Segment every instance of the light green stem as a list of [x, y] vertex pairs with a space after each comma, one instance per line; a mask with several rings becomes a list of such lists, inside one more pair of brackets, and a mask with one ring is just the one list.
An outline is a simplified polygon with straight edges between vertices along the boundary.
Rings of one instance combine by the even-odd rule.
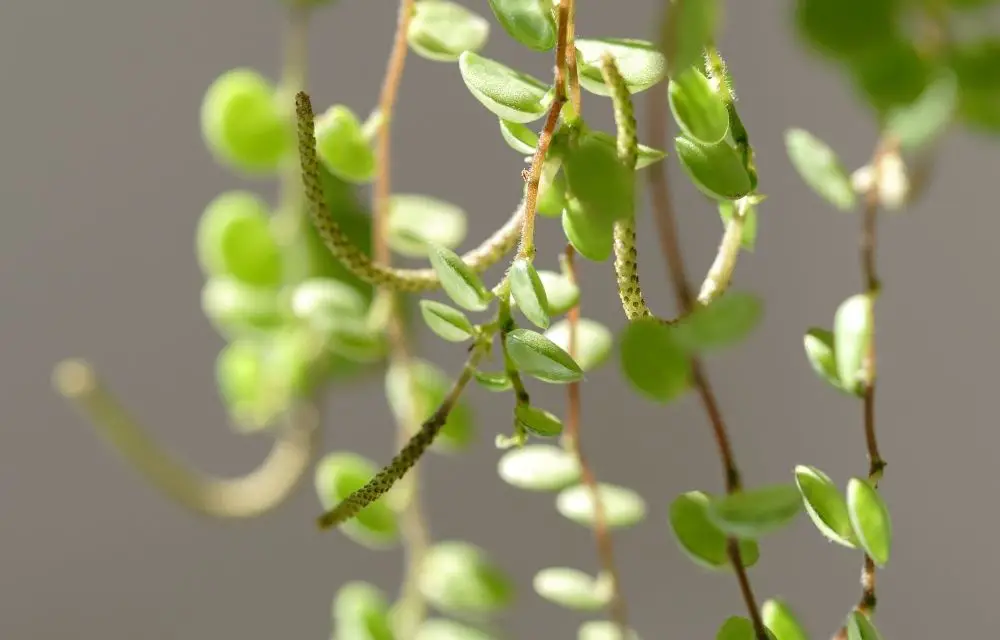
[[702, 284], [697, 300], [699, 304], [708, 305], [725, 291], [729, 285], [739, 257], [747, 212], [750, 206], [747, 199], [743, 198], [736, 203], [734, 212], [726, 227], [716, 256]]

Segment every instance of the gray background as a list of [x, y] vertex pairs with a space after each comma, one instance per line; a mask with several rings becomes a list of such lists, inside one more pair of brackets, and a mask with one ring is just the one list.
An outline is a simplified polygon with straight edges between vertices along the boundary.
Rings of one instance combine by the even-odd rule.
[[[62, 356], [91, 357], [161, 440], [203, 469], [236, 475], [256, 465], [268, 443], [230, 434], [213, 384], [213, 362], [221, 343], [201, 314], [192, 236], [203, 205], [221, 190], [244, 184], [210, 159], [198, 136], [198, 104], [217, 73], [244, 64], [274, 76], [279, 68], [281, 14], [273, 0], [43, 2], [6, 0], [0, 10], [0, 67], [3, 88], [0, 262], [0, 638], [121, 640], [324, 638], [330, 598], [342, 581], [365, 577], [394, 590], [402, 557], [396, 552], [372, 552], [312, 527], [318, 504], [308, 483], [286, 506], [259, 520], [230, 526], [196, 518], [163, 499], [140, 481], [49, 388], [50, 367]], [[879, 576], [880, 622], [887, 638], [989, 638], [1000, 559], [995, 550], [995, 452], [1000, 441], [994, 420], [999, 305], [992, 291], [1000, 223], [994, 214], [997, 143], [958, 133], [943, 146], [937, 177], [921, 206], [884, 222], [879, 263], [887, 290], [879, 309], [880, 388], [877, 419], [888, 468], [884, 488], [898, 531], [891, 567]], [[736, 284], [767, 299], [764, 324], [746, 344], [709, 361], [747, 483], [785, 482], [798, 462], [818, 465], [840, 481], [866, 470], [859, 406], [818, 383], [802, 355], [801, 334], [808, 325], [829, 323], [837, 304], [860, 287], [856, 254], [857, 218], [823, 206], [795, 177], [783, 152], [782, 131], [800, 125], [833, 142], [850, 167], [865, 161], [873, 141], [873, 124], [834, 70], [803, 52], [790, 31], [790, 2], [732, 2], [722, 43], [737, 81], [743, 116], [758, 151], [762, 190], [771, 197], [762, 209], [758, 251], [741, 259]], [[645, 638], [710, 639], [723, 617], [743, 610], [733, 578], [699, 571], [675, 548], [666, 523], [666, 505], [683, 489], [719, 490], [722, 480], [705, 419], [693, 397], [663, 409], [633, 396], [610, 365], [591, 376], [585, 406], [584, 443], [601, 478], [640, 489], [652, 509], [646, 523], [615, 538], [634, 625]], [[481, 435], [472, 453], [452, 458], [434, 456], [425, 466], [433, 534], [478, 542], [515, 575], [523, 591], [505, 624], [515, 638], [570, 638], [580, 618], [538, 599], [527, 586], [534, 571], [546, 565], [596, 566], [590, 534], [555, 515], [551, 498], [516, 491], [496, 479], [493, 434], [508, 428], [508, 399], [476, 392]], [[497, 224], [516, 203], [521, 159], [500, 140], [494, 119], [466, 93], [455, 66], [412, 58], [403, 84], [395, 133], [395, 188], [449, 199], [470, 211], [470, 244]], [[857, 596], [858, 555], [824, 542], [805, 518], [765, 542], [752, 578], [758, 597], [789, 596], [817, 638], [827, 637]], [[338, 100], [365, 114], [375, 101], [394, 22], [395, 3], [346, 0], [314, 20], [310, 87], [319, 106]], [[383, 461], [392, 454], [391, 422], [378, 376], [360, 385], [332, 390], [325, 448], [354, 449]], [[716, 212], [682, 181], [672, 160], [686, 255], [694, 278], [706, 270], [721, 230]], [[579, 34], [649, 37], [656, 1], [581, 2]], [[622, 327], [609, 265], [586, 265], [585, 315]], [[669, 313], [670, 296], [648, 215], [639, 221], [645, 283], [652, 306]], [[486, 53], [545, 78], [551, 57], [519, 49], [496, 25]], [[448, 367], [459, 363], [462, 349], [426, 339], [422, 352]], [[589, 96], [584, 109], [593, 122], [609, 125], [609, 103]], [[545, 219], [541, 232], [550, 257], [559, 245], [559, 226]], [[562, 407], [561, 390], [538, 389], [551, 407]], [[271, 182], [255, 184], [270, 196]]]

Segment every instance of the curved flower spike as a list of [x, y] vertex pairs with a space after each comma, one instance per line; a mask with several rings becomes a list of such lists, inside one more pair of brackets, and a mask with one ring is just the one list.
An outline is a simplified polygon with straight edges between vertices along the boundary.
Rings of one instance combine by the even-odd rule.
[[[411, 292], [429, 291], [440, 287], [440, 280], [432, 268], [416, 269], [393, 268], [376, 263], [364, 252], [355, 246], [327, 210], [319, 177], [319, 167], [316, 149], [314, 118], [310, 97], [304, 91], [296, 94], [296, 110], [298, 126], [298, 147], [303, 184], [310, 216], [329, 251], [360, 279], [373, 285], [396, 291]], [[479, 246], [463, 255], [462, 260], [476, 272], [482, 272], [495, 264], [507, 253], [512, 250], [520, 235], [524, 207], [520, 205], [506, 223]]]
[[53, 378], [54, 384], [60, 393], [79, 407], [91, 420], [102, 436], [154, 486], [178, 503], [200, 514], [225, 519], [249, 518], [261, 515], [282, 504], [303, 478], [318, 449], [318, 415], [313, 407], [295, 409], [286, 427], [279, 435], [269, 455], [256, 469], [241, 477], [229, 479], [212, 477], [192, 470], [175, 459], [148, 436], [142, 428], [103, 384], [89, 364], [80, 360], [66, 360], [57, 365]]

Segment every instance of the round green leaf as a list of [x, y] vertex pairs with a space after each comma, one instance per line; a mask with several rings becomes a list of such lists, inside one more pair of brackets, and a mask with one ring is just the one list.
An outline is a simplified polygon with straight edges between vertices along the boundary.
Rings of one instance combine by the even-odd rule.
[[216, 379], [219, 392], [231, 416], [242, 430], [260, 429], [270, 424], [280, 409], [261, 394], [266, 376], [266, 365], [263, 347], [256, 341], [243, 339], [232, 341], [219, 352], [216, 362]]
[[567, 383], [582, 379], [583, 371], [568, 353], [542, 334], [526, 329], [515, 329], [506, 335], [506, 346], [507, 352], [517, 369], [540, 380], [553, 383]]
[[896, 0], [796, 0], [796, 20], [800, 32], [813, 47], [828, 55], [841, 58], [848, 58], [878, 47], [896, 36], [897, 14], [902, 4]]
[[660, 402], [668, 402], [678, 397], [690, 387], [690, 363], [687, 355], [674, 336], [673, 329], [654, 318], [643, 318], [631, 322], [622, 335], [620, 343], [621, 364], [623, 371], [633, 388], [648, 398]]
[[536, 203], [536, 210], [538, 214], [548, 217], [557, 217], [562, 215], [563, 211], [567, 206], [567, 183], [565, 175], [561, 170], [561, 163], [554, 162], [550, 159], [544, 163], [539, 185], [538, 197]]
[[524, 124], [508, 121], [501, 118], [499, 120], [502, 137], [509, 146], [520, 153], [529, 155], [534, 153], [538, 140], [538, 134]]
[[635, 172], [618, 159], [616, 149], [591, 136], [582, 136], [576, 145], [571, 148], [563, 164], [568, 189], [586, 211], [588, 216], [598, 216], [613, 222], [631, 215], [634, 209]]
[[570, 609], [585, 611], [594, 611], [602, 609], [610, 602], [612, 595], [610, 580], [602, 576], [595, 578], [577, 569], [565, 567], [554, 567], [541, 570], [534, 576], [533, 587], [537, 594], [545, 599]]
[[291, 308], [294, 316], [305, 321], [315, 330], [328, 337], [337, 345], [344, 346], [347, 354], [353, 354], [361, 360], [377, 357], [382, 351], [381, 339], [366, 327], [365, 318], [368, 303], [356, 289], [345, 283], [331, 278], [310, 278], [296, 286], [291, 295]]
[[747, 618], [736, 616], [732, 616], [725, 621], [718, 631], [716, 636], [716, 640], [757, 640], [756, 633], [752, 622]]
[[908, 105], [896, 107], [887, 114], [884, 131], [889, 135], [895, 136], [902, 150], [912, 152], [924, 148], [937, 139], [952, 122], [956, 111], [958, 96], [958, 84], [953, 74], [945, 73], [936, 78], [916, 100]]
[[789, 606], [780, 599], [768, 599], [762, 606], [761, 613], [763, 622], [776, 640], [809, 640], [809, 637]]
[[252, 333], [265, 332], [280, 326], [284, 320], [276, 290], [247, 285], [229, 277], [212, 277], [207, 280], [202, 290], [201, 300], [203, 312], [220, 333], [228, 337], [235, 337]]
[[474, 329], [470, 321], [462, 312], [447, 305], [431, 300], [421, 300], [419, 304], [424, 321], [433, 332], [445, 340], [453, 342], [463, 342], [469, 340], [474, 334]]
[[666, 75], [666, 60], [655, 44], [643, 40], [615, 38], [577, 39], [575, 42], [578, 53], [578, 68], [580, 85], [586, 90], [599, 95], [609, 96], [610, 92], [604, 81], [601, 69], [601, 60], [605, 53], [610, 53], [630, 93], [636, 93], [646, 90], [661, 81]]
[[479, 51], [485, 44], [489, 34], [489, 22], [481, 16], [458, 4], [444, 0], [419, 0], [415, 5], [407, 35], [410, 46], [418, 55], [431, 60], [451, 62], [456, 61], [464, 51]]
[[439, 278], [444, 292], [457, 304], [468, 311], [483, 311], [488, 307], [493, 297], [480, 278], [459, 256], [449, 249], [441, 246], [431, 245], [429, 259]]
[[247, 174], [263, 174], [277, 171], [283, 159], [293, 150], [293, 131], [276, 99], [274, 86], [253, 69], [238, 68], [225, 72], [212, 83], [205, 95], [200, 110], [201, 130], [206, 144], [217, 160]]
[[929, 62], [921, 53], [916, 44], [911, 38], [900, 36], [887, 41], [872, 49], [850, 57], [847, 61], [855, 85], [867, 102], [873, 106], [878, 113], [883, 114], [891, 108], [912, 103], [924, 90], [929, 83], [930, 67]]
[[334, 630], [336, 637], [360, 640], [394, 640], [389, 617], [389, 606], [382, 592], [374, 586], [364, 582], [356, 581], [344, 584], [339, 590], [333, 606]]
[[419, 573], [419, 589], [430, 604], [443, 611], [457, 613], [486, 614], [499, 611], [511, 603], [514, 596], [514, 587], [506, 573], [492, 563], [481, 549], [468, 543], [456, 541], [438, 542], [428, 550]]
[[414, 640], [498, 640], [494, 636], [483, 631], [460, 623], [455, 621], [441, 618], [432, 618], [424, 621], [418, 630]]
[[834, 337], [832, 332], [821, 328], [814, 328], [808, 330], [804, 337], [804, 346], [807, 358], [813, 370], [819, 377], [838, 390], [845, 391], [839, 378], [834, 348]]
[[994, 34], [953, 44], [948, 53], [947, 60], [948, 65], [958, 80], [960, 91], [959, 115], [966, 126], [973, 129], [995, 134], [1000, 132], [1000, 60], [1000, 40]]
[[580, 290], [572, 280], [566, 276], [556, 272], [543, 270], [537, 272], [545, 290], [549, 313], [552, 317], [566, 313], [578, 303], [580, 298]]
[[510, 290], [512, 298], [521, 312], [530, 322], [543, 329], [548, 328], [550, 323], [547, 298], [544, 286], [533, 265], [527, 259], [519, 258], [512, 263], [508, 273], [510, 280]]
[[520, 425], [529, 432], [541, 437], [554, 437], [558, 435], [562, 432], [563, 426], [561, 420], [553, 414], [543, 409], [526, 404], [518, 404], [515, 408], [515, 418]]
[[800, 465], [795, 468], [796, 484], [801, 494], [806, 511], [815, 525], [826, 538], [849, 548], [855, 548], [854, 534], [845, 499], [831, 479], [818, 468]]
[[852, 210], [856, 204], [856, 196], [850, 178], [833, 150], [823, 142], [805, 130], [799, 129], [789, 129], [785, 135], [785, 144], [790, 161], [805, 183], [819, 195], [839, 209], [846, 211]]
[[[604, 363], [608, 358], [611, 352], [613, 344], [613, 338], [609, 329], [598, 322], [584, 318], [580, 318], [577, 325], [577, 335], [575, 360], [584, 372], [592, 371]], [[544, 335], [551, 340], [561, 348], [569, 352], [570, 324], [567, 319], [554, 324]]]
[[405, 194], [392, 195], [388, 222], [389, 244], [396, 252], [409, 257], [427, 257], [430, 245], [437, 245], [453, 250], [465, 239], [467, 230], [466, 215], [462, 209], [450, 203], [423, 195]]
[[533, 491], [558, 491], [576, 483], [580, 477], [580, 466], [573, 455], [561, 448], [552, 445], [538, 444], [509, 450], [500, 459], [498, 465], [498, 475], [508, 484], [521, 489]]
[[851, 522], [857, 541], [879, 567], [884, 566], [889, 560], [892, 538], [892, 527], [888, 508], [880, 495], [870, 483], [862, 479], [852, 478], [847, 485], [847, 506]]
[[750, 177], [737, 151], [725, 141], [712, 145], [705, 145], [684, 137], [678, 137], [675, 141], [675, 145], [681, 165], [695, 186], [710, 198], [722, 200], [736, 200], [749, 194], [753, 187]]
[[620, 630], [618, 623], [607, 621], [599, 621], [594, 620], [585, 622], [580, 626], [578, 631], [577, 640], [639, 640], [639, 637], [634, 630], [629, 630], [627, 638], [623, 639]]
[[548, 51], [556, 45], [557, 29], [553, 16], [551, 0], [488, 0], [497, 19], [506, 31], [516, 40], [528, 48], [538, 51]]
[[[606, 524], [611, 529], [630, 527], [643, 520], [646, 514], [646, 505], [641, 496], [631, 489], [611, 484], [599, 483], [598, 488], [598, 496], [603, 506]], [[589, 487], [580, 484], [562, 490], [557, 497], [556, 506], [558, 512], [569, 520], [592, 528], [595, 524], [595, 507]]]
[[853, 611], [848, 615], [846, 624], [848, 635], [848, 640], [882, 640], [882, 636], [868, 616], [858, 611]]
[[[330, 509], [367, 483], [377, 473], [378, 467], [371, 461], [353, 452], [335, 452], [326, 455], [317, 464], [314, 478], [315, 490], [324, 509]], [[345, 523], [340, 529], [352, 539], [367, 546], [382, 547], [395, 543], [398, 536], [397, 517], [386, 502], [380, 499], [361, 510], [354, 519]]]
[[280, 249], [272, 231], [266, 205], [258, 196], [246, 191], [229, 191], [218, 196], [209, 203], [201, 216], [196, 233], [197, 254], [203, 271], [210, 276], [230, 276], [247, 284], [267, 287], [280, 285], [282, 277], [282, 265]]
[[[666, 152], [639, 143], [637, 150], [637, 160], [635, 170], [641, 169], [661, 160], [666, 156]], [[588, 132], [588, 138], [599, 142], [616, 150], [617, 148], [617, 142], [615, 136], [603, 131], [594, 131]]]
[[672, 0], [667, 8], [668, 14], [664, 26], [663, 39], [669, 67], [669, 72], [672, 77], [678, 75], [691, 66], [700, 66], [705, 48], [714, 40], [716, 28], [721, 16], [721, 9], [717, 0]]
[[[410, 362], [410, 375], [406, 376], [406, 370], [401, 364], [393, 363], [387, 369], [385, 383], [388, 403], [397, 420], [409, 422], [412, 418], [422, 422], [428, 419], [442, 403], [451, 389], [452, 381], [441, 369], [427, 361], [415, 359]], [[458, 451], [468, 446], [475, 436], [473, 411], [465, 401], [459, 400], [449, 413], [446, 421], [432, 447], [434, 451], [445, 452]], [[408, 380], [412, 388], [407, 385]]]
[[790, 485], [774, 485], [728, 495], [710, 501], [707, 511], [709, 518], [721, 529], [729, 535], [745, 538], [756, 538], [776, 530], [787, 524], [798, 514], [802, 507], [802, 503], [797, 487]]
[[[705, 493], [698, 491], [690, 491], [679, 496], [671, 503], [669, 516], [671, 527], [680, 548], [697, 564], [705, 568], [716, 570], [730, 567], [731, 563], [727, 552], [727, 540], [725, 535], [709, 518], [707, 510], [710, 499]], [[740, 540], [739, 545], [742, 564], [746, 567], [753, 566], [759, 558], [758, 544], [753, 540]]]
[[318, 157], [332, 174], [351, 183], [362, 184], [370, 182], [375, 174], [375, 154], [362, 129], [362, 125], [354, 113], [345, 105], [334, 105], [316, 120], [315, 128]]
[[488, 390], [496, 392], [500, 392], [505, 391], [511, 388], [512, 383], [508, 375], [504, 372], [490, 372], [476, 371], [474, 377], [479, 384]]
[[548, 88], [541, 81], [470, 51], [466, 51], [459, 57], [459, 65], [463, 80], [474, 97], [493, 113], [502, 119], [519, 123], [525, 123], [537, 120], [545, 114]]
[[696, 307], [689, 315], [678, 322], [674, 330], [674, 337], [681, 346], [692, 351], [700, 351], [721, 348], [741, 341], [756, 327], [762, 314], [762, 302], [758, 297], [751, 294], [732, 291], [724, 294], [709, 304]]
[[671, 79], [669, 85], [669, 103], [674, 119], [688, 137], [703, 144], [715, 144], [721, 142], [726, 136], [729, 130], [729, 114], [721, 93], [725, 88], [718, 88], [700, 71], [692, 66]]
[[568, 193], [566, 206], [562, 213], [561, 221], [564, 233], [567, 239], [582, 257], [597, 262], [603, 262], [610, 257], [613, 246], [613, 237], [614, 221], [584, 208], [580, 201]]
[[852, 392], [858, 392], [864, 382], [863, 362], [871, 339], [871, 306], [873, 302], [869, 294], [857, 294], [847, 299], [839, 306], [834, 319], [834, 349], [840, 382], [843, 387]]

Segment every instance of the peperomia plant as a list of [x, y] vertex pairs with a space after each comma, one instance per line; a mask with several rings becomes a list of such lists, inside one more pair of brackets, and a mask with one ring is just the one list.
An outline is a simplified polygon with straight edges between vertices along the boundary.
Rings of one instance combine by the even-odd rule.
[[[511, 603], [516, 584], [482, 549], [465, 541], [431, 541], [420, 499], [418, 464], [429, 450], [458, 452], [472, 439], [472, 412], [463, 396], [471, 386], [510, 395], [509, 429], [496, 435], [498, 476], [518, 490], [553, 493], [559, 514], [593, 530], [602, 571], [594, 576], [573, 567], [540, 567], [531, 583], [538, 595], [562, 607], [608, 614], [580, 626], [579, 639], [638, 638], [630, 626], [610, 532], [642, 522], [650, 508], [633, 489], [598, 480], [582, 449], [581, 385], [587, 372], [615, 360], [639, 400], [667, 404], [693, 391], [704, 406], [723, 468], [722, 492], [683, 488], [665, 511], [680, 551], [706, 570], [732, 574], [747, 610], [720, 622], [717, 640], [803, 640], [809, 637], [784, 598], [758, 601], [747, 570], [759, 562], [758, 541], [805, 512], [823, 536], [859, 556], [862, 596], [848, 612], [835, 638], [875, 640], [876, 573], [891, 559], [892, 523], [878, 487], [885, 468], [875, 429], [875, 306], [882, 285], [876, 272], [876, 232], [881, 211], [897, 211], [918, 197], [928, 177], [937, 141], [953, 124], [995, 134], [1000, 128], [1000, 41], [994, 34], [962, 35], [975, 14], [994, 0], [797, 0], [793, 9], [802, 41], [841, 69], [870, 106], [880, 131], [869, 163], [849, 174], [832, 148], [804, 129], [788, 129], [785, 139], [789, 160], [809, 187], [837, 210], [861, 210], [861, 289], [838, 305], [829, 328], [811, 327], [804, 334], [805, 358], [822, 381], [859, 402], [868, 474], [838, 481], [809, 464], [796, 466], [783, 485], [752, 486], [745, 482], [701, 357], [743, 341], [763, 316], [761, 299], [730, 287], [740, 254], [754, 249], [764, 195], [750, 135], [739, 113], [734, 81], [716, 44], [725, 9], [719, 0], [667, 0], [654, 39], [577, 37], [575, 0], [491, 0], [481, 14], [448, 0], [402, 0], [379, 102], [363, 120], [345, 103], [316, 114], [306, 87], [307, 30], [311, 14], [335, 2], [286, 0], [289, 24], [283, 77], [275, 85], [251, 68], [226, 71], [208, 89], [201, 108], [202, 137], [217, 161], [244, 176], [277, 176], [281, 195], [275, 206], [249, 190], [223, 192], [205, 207], [197, 232], [196, 253], [206, 279], [201, 296], [206, 317], [229, 342], [216, 361], [219, 392], [238, 431], [271, 433], [275, 449], [258, 470], [238, 479], [216, 479], [192, 471], [155, 445], [82, 360], [65, 361], [56, 368], [56, 387], [86, 412], [108, 440], [154, 484], [188, 508], [219, 518], [250, 518], [280, 505], [312, 467], [322, 509], [317, 522], [373, 549], [403, 543], [408, 561], [396, 602], [367, 582], [347, 582], [334, 597], [332, 634], [339, 640], [470, 640], [500, 637], [489, 617]], [[389, 169], [397, 91], [410, 50], [426, 60], [450, 64], [513, 150], [528, 158], [508, 221], [470, 251], [455, 253], [467, 237], [464, 211], [435, 196], [393, 192]], [[328, 385], [382, 370], [387, 398], [398, 425], [399, 452], [385, 467], [349, 451], [332, 451], [313, 464], [319, 450], [317, 399]], [[722, 220], [723, 232], [716, 256], [699, 287], [685, 273], [664, 164], [669, 152]], [[680, 315], [664, 318], [649, 307], [641, 289], [635, 225], [640, 179], [646, 179]], [[581, 315], [578, 261], [613, 264], [624, 321], [620, 334]], [[480, 54], [495, 23], [521, 45], [554, 58], [552, 78], [538, 79]], [[438, 338], [467, 348], [466, 364], [450, 375], [413, 353], [412, 321], [418, 315]], [[555, 271], [536, 268], [535, 228], [557, 217], [568, 242]], [[530, 388], [539, 382], [566, 386], [566, 410], [535, 404]], [[584, 119], [583, 93], [596, 96], [592, 109], [613, 111], [615, 132], [592, 129]], [[641, 142], [632, 102], [640, 92], [649, 97], [649, 121]], [[393, 255], [428, 260], [423, 268], [393, 267]], [[371, 214], [357, 200], [358, 186], [371, 184]], [[497, 264], [506, 267], [497, 282], [484, 282], [484, 273]], [[671, 144], [666, 131], [671, 119], [678, 131]]]

